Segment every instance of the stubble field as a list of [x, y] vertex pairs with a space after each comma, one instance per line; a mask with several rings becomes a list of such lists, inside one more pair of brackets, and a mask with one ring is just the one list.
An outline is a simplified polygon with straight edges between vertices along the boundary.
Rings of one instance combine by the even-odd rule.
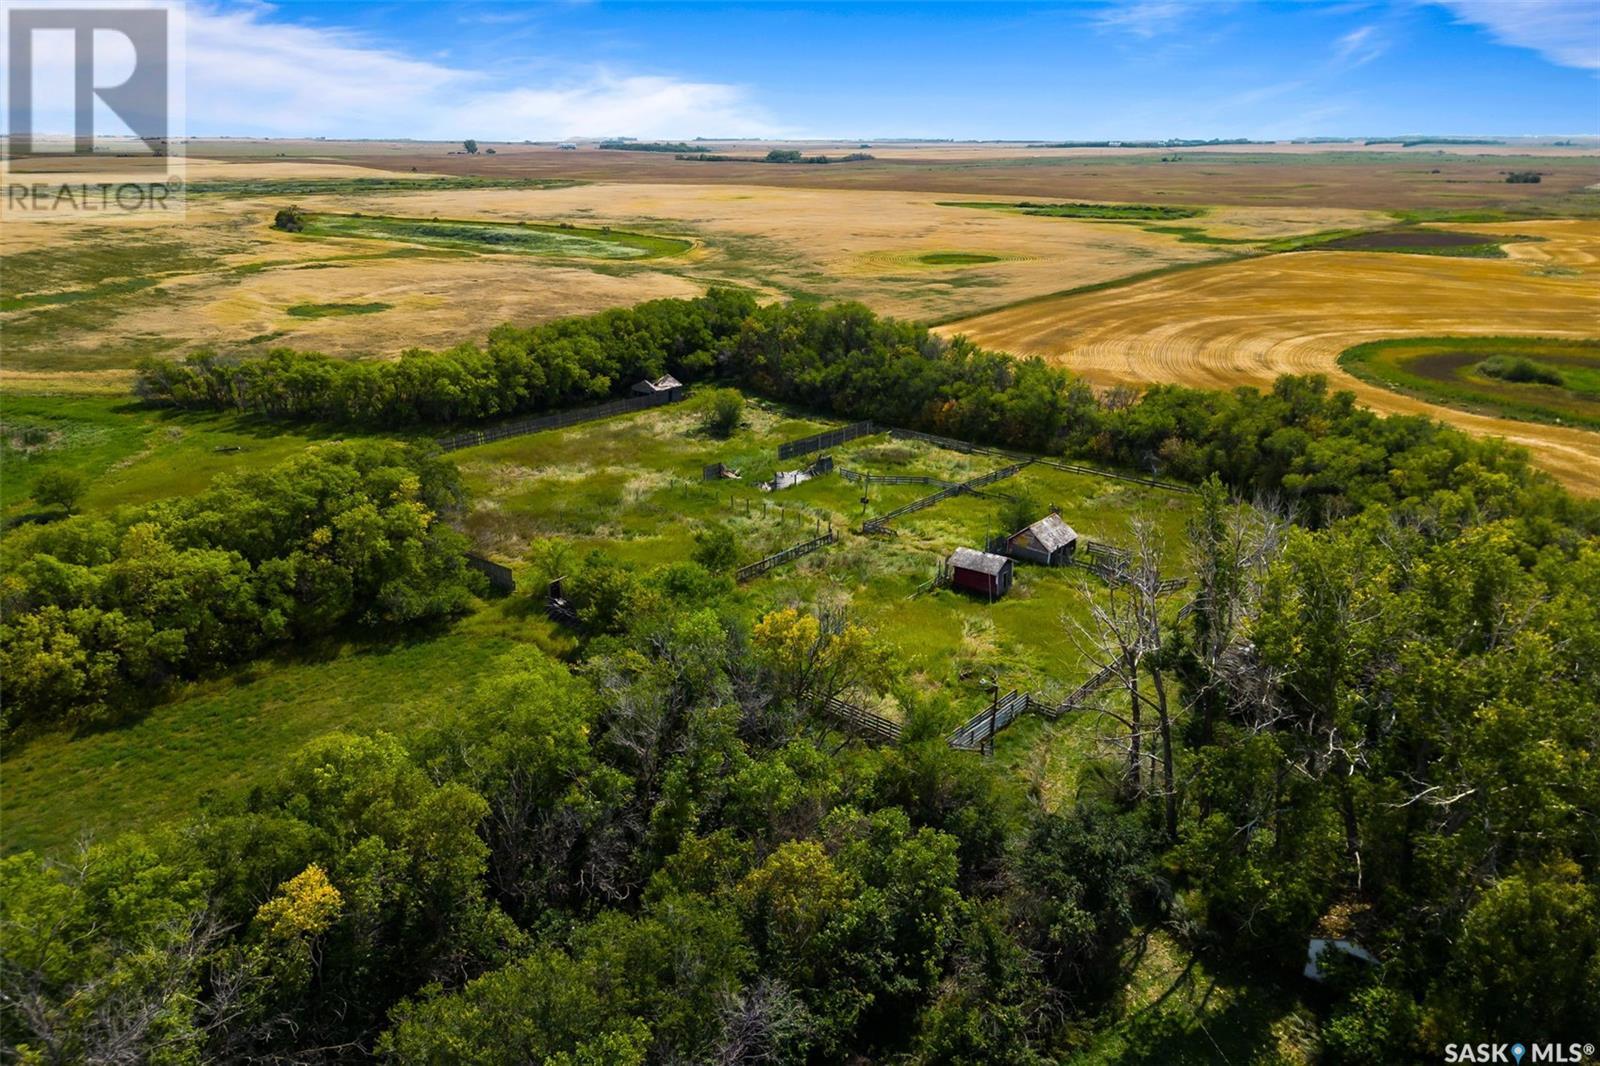
[[1379, 411], [1429, 414], [1476, 433], [1502, 436], [1532, 449], [1536, 461], [1578, 492], [1600, 493], [1600, 436], [1584, 430], [1496, 418], [1447, 408], [1358, 380], [1338, 367], [1337, 357], [1353, 345], [1380, 338], [1455, 335], [1522, 335], [1581, 338], [1600, 334], [1600, 222], [1566, 221], [1452, 227], [1491, 236], [1526, 235], [1539, 240], [1505, 245], [1506, 259], [1486, 259], [1361, 252], [1300, 252], [1245, 260], [1161, 277], [1094, 293], [1040, 300], [957, 321], [943, 328], [991, 347], [1047, 358], [1101, 385], [1169, 382], [1208, 388], [1269, 387], [1277, 374], [1322, 372]]

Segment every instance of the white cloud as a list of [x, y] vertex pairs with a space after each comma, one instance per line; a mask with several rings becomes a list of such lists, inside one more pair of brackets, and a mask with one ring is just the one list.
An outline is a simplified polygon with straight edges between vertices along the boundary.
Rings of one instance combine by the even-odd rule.
[[1147, 39], [1176, 30], [1192, 11], [1193, 5], [1185, 0], [1133, 0], [1133, 2], [1113, 4], [1097, 12], [1091, 21], [1100, 29], [1126, 33], [1143, 39]]
[[1335, 43], [1335, 55], [1338, 61], [1348, 66], [1360, 66], [1377, 58], [1388, 50], [1388, 41], [1381, 36], [1377, 26], [1369, 24], [1358, 28], [1340, 37]]
[[1458, 21], [1484, 27], [1500, 43], [1535, 50], [1548, 60], [1559, 65], [1600, 71], [1600, 4], [1592, 0], [1433, 0], [1453, 13]]
[[273, 9], [265, 5], [226, 10], [190, 4], [187, 15], [187, 127], [192, 135], [238, 133], [448, 139], [472, 136], [482, 140], [549, 139], [594, 132], [642, 136], [769, 135], [781, 132], [738, 86], [588, 67], [509, 80], [399, 53], [351, 31], [275, 21]]

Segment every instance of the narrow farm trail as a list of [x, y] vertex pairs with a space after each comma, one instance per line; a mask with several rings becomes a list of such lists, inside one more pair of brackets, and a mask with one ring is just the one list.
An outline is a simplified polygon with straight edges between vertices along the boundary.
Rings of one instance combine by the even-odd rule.
[[1451, 229], [1538, 236], [1538, 243], [1509, 244], [1505, 260], [1342, 252], [1302, 252], [1251, 259], [1151, 279], [1110, 290], [1043, 300], [977, 315], [941, 327], [946, 334], [964, 333], [982, 345], [1058, 362], [1097, 385], [1175, 383], [1207, 388], [1268, 387], [1279, 374], [1321, 373], [1377, 411], [1426, 414], [1474, 433], [1499, 436], [1531, 449], [1534, 461], [1576, 492], [1600, 496], [1600, 432], [1486, 416], [1449, 408], [1362, 382], [1337, 366], [1337, 355], [1357, 343], [1392, 337], [1466, 335], [1600, 336], [1600, 222], [1554, 221]]

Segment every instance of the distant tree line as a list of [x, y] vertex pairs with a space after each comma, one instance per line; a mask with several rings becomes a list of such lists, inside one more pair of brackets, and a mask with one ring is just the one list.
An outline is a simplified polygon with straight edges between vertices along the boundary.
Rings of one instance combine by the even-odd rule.
[[597, 147], [606, 150], [693, 154], [716, 151], [712, 147], [693, 145], [683, 142], [603, 141]]
[[681, 154], [675, 157], [684, 160], [697, 160], [709, 162], [739, 162], [793, 164], [824, 164], [866, 161], [876, 158], [869, 153], [855, 152], [840, 156], [815, 155], [807, 156], [798, 150], [790, 149], [772, 149], [764, 156], [737, 156], [718, 154], [701, 154], [698, 149], [695, 154]]
[[465, 608], [479, 578], [464, 566], [465, 540], [445, 523], [464, 499], [456, 468], [413, 448], [365, 442], [324, 445], [268, 470], [225, 478], [203, 493], [116, 511], [108, 516], [80, 516], [8, 536], [5, 575], [0, 581], [0, 674], [5, 680], [4, 730], [65, 720], [78, 724], [98, 723], [159, 692], [165, 682], [252, 657], [275, 645], [359, 629], [378, 632], [453, 614]]

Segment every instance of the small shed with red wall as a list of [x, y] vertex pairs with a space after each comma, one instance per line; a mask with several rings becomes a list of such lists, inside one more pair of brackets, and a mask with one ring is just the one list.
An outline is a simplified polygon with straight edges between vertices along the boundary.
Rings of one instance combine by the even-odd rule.
[[952, 586], [994, 599], [1003, 596], [1010, 589], [1013, 578], [1013, 562], [1007, 557], [963, 547], [955, 550], [949, 558]]

